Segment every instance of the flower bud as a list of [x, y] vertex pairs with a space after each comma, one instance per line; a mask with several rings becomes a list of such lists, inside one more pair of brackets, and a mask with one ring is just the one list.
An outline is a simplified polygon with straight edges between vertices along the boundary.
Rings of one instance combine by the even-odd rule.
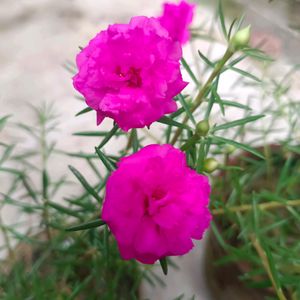
[[230, 45], [233, 51], [235, 51], [245, 47], [249, 44], [250, 39], [251, 35], [251, 27], [250, 25], [240, 30], [232, 37], [230, 41]]
[[206, 136], [210, 128], [208, 120], [203, 120], [199, 122], [196, 126], [196, 134], [199, 136]]
[[204, 164], [203, 169], [205, 172], [210, 173], [214, 172], [218, 167], [219, 165], [218, 161], [217, 161], [213, 158], [208, 158], [204, 160]]
[[228, 154], [232, 154], [236, 149], [236, 147], [232, 145], [226, 145], [225, 149], [224, 150], [225, 153]]

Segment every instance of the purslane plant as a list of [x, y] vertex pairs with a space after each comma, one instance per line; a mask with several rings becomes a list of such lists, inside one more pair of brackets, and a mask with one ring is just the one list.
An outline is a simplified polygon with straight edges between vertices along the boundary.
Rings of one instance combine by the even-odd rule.
[[[190, 238], [201, 238], [210, 218], [208, 211], [204, 213], [208, 204], [208, 184], [203, 186], [200, 179], [217, 168], [219, 163], [213, 158], [208, 156], [211, 145], [228, 144], [248, 151], [262, 158], [259, 152], [247, 145], [216, 135], [218, 131], [247, 124], [263, 117], [263, 115], [251, 116], [210, 128], [209, 123], [209, 116], [215, 102], [219, 104], [223, 114], [225, 105], [217, 93], [220, 76], [226, 70], [228, 61], [239, 51], [247, 48], [250, 37], [250, 27], [240, 30], [240, 23], [234, 33], [234, 22], [227, 34], [222, 16], [221, 21], [229, 45], [221, 59], [214, 63], [206, 60], [213, 69], [207, 80], [198, 91], [193, 101], [189, 101], [180, 93], [186, 84], [182, 80], [178, 62], [182, 54], [179, 41], [183, 44], [189, 36], [184, 33], [180, 38], [172, 36], [173, 29], [177, 27], [178, 12], [183, 9], [188, 13], [183, 27], [185, 31], [193, 14], [194, 6], [182, 1], [178, 6], [170, 4], [165, 5], [164, 17], [157, 18], [135, 17], [127, 24], [110, 25], [108, 30], [100, 32], [77, 57], [78, 74], [73, 78], [75, 88], [85, 96], [86, 103], [97, 112], [97, 124], [106, 116], [115, 119], [115, 125], [96, 149], [96, 153], [108, 169], [113, 172], [108, 179], [101, 220], [91, 223], [97, 226], [107, 224], [117, 240], [121, 254], [124, 259], [135, 258], [145, 263], [153, 263], [158, 259], [164, 267], [166, 256], [181, 255], [189, 251], [193, 245]], [[148, 127], [155, 121], [166, 124], [165, 133], [167, 137], [167, 143], [174, 145], [180, 143], [182, 151], [186, 153], [187, 166], [182, 162], [182, 178], [172, 178], [172, 172], [176, 172], [177, 158], [173, 163], [171, 158], [159, 157], [154, 147], [144, 148], [137, 134], [137, 128]], [[142, 148], [137, 154], [122, 158], [115, 172], [116, 164], [100, 149], [118, 132], [118, 127], [126, 131], [131, 130], [128, 136], [128, 150], [133, 146], [134, 153]], [[183, 189], [172, 195], [172, 187], [164, 180], [188, 182], [190, 172], [194, 172], [196, 189], [190, 188], [191, 195]], [[146, 153], [147, 148], [149, 153], [153, 151], [152, 163], [144, 163], [142, 157], [138, 159], [135, 168], [134, 157], [140, 157], [138, 153]], [[196, 110], [208, 100], [204, 120], [199, 119]], [[155, 172], [150, 176], [155, 176], [156, 169], [161, 169], [162, 174], [159, 180], [148, 179], [148, 172]], [[194, 211], [185, 209], [183, 205], [184, 201], [192, 201], [195, 196]], [[183, 63], [189, 74], [195, 79], [195, 75], [186, 63]], [[170, 174], [164, 174], [164, 160], [169, 160], [167, 169]], [[173, 223], [167, 221], [174, 213]], [[72, 230], [86, 228], [83, 224]], [[176, 110], [177, 102], [181, 103], [181, 108]], [[130, 162], [126, 173], [125, 162]], [[168, 19], [167, 25], [161, 20]], [[236, 65], [242, 58], [235, 60]], [[169, 117], [164, 115], [173, 112]], [[199, 214], [193, 215], [199, 209]], [[175, 121], [176, 117], [183, 118]]]
[[[247, 45], [250, 33], [250, 28], [241, 29], [241, 20], [235, 20], [228, 29], [220, 5], [218, 15], [227, 47], [224, 56], [216, 60], [204, 55], [200, 48], [197, 54], [197, 63], [203, 65], [203, 76], [196, 75], [188, 60], [181, 59], [182, 66], [187, 72], [196, 91], [191, 93], [184, 91], [168, 101], [175, 103], [177, 110], [170, 114], [163, 116], [167, 111], [161, 110], [162, 116], [149, 128], [137, 128], [122, 130], [122, 126], [114, 123], [111, 130], [107, 132], [101, 130], [77, 132], [73, 135], [94, 139], [97, 146], [94, 153], [85, 153], [78, 150], [71, 150], [64, 154], [81, 159], [87, 166], [79, 171], [70, 165], [70, 170], [83, 188], [83, 193], [67, 196], [64, 203], [56, 201], [57, 192], [63, 186], [70, 183], [64, 176], [56, 181], [52, 176], [50, 167], [45, 164], [48, 155], [59, 152], [53, 144], [46, 141], [46, 137], [53, 127], [46, 124], [49, 108], [37, 110], [40, 127], [32, 127], [27, 124], [19, 125], [37, 140], [37, 149], [12, 156], [12, 160], [22, 162], [23, 169], [15, 169], [6, 164], [6, 159], [11, 157], [13, 147], [1, 142], [1, 152], [0, 172], [5, 175], [9, 172], [15, 177], [7, 192], [1, 195], [1, 206], [14, 205], [29, 215], [36, 214], [42, 222], [31, 227], [26, 234], [18, 232], [19, 223], [8, 226], [2, 223], [0, 228], [7, 238], [4, 249], [8, 249], [15, 264], [11, 264], [10, 270], [0, 273], [0, 296], [4, 299], [35, 298], [100, 299], [137, 299], [139, 285], [142, 279], [147, 280], [150, 284], [161, 283], [161, 279], [147, 266], [139, 265], [135, 260], [125, 261], [120, 258], [114, 236], [128, 237], [123, 233], [133, 236], [137, 231], [126, 232], [128, 224], [120, 224], [130, 217], [130, 213], [142, 215], [130, 201], [137, 200], [144, 217], [148, 214], [166, 226], [180, 221], [178, 232], [170, 231], [168, 236], [156, 243], [157, 237], [149, 224], [141, 229], [143, 244], [133, 244], [129, 239], [127, 256], [138, 259], [150, 253], [153, 261], [159, 259], [165, 273], [172, 260], [163, 258], [168, 255], [183, 254], [180, 238], [184, 237], [192, 248], [191, 237], [200, 238], [207, 221], [200, 217], [202, 207], [204, 216], [209, 218], [206, 201], [208, 197], [189, 198], [207, 190], [207, 184], [200, 184], [201, 177], [205, 183], [210, 173], [217, 169], [232, 170], [236, 181], [230, 181], [226, 187], [230, 189], [235, 198], [225, 205], [222, 201], [217, 199], [218, 191], [212, 191], [211, 212], [213, 216], [236, 213], [236, 222], [240, 222], [242, 238], [252, 231], [250, 224], [261, 210], [270, 217], [269, 209], [286, 206], [297, 220], [300, 216], [294, 208], [300, 202], [294, 200], [278, 202], [276, 197], [269, 203], [248, 195], [245, 202], [241, 204], [233, 186], [238, 182], [243, 185], [245, 179], [251, 181], [252, 173], [242, 175], [233, 172], [241, 168], [226, 164], [231, 153], [238, 148], [263, 158], [262, 153], [243, 140], [245, 129], [250, 130], [251, 123], [263, 117], [263, 115], [251, 115], [250, 107], [232, 99], [223, 98], [218, 88], [224, 73], [230, 70], [241, 75], [240, 81], [253, 81], [259, 89], [261, 82], [257, 77], [239, 67], [239, 63], [248, 57], [268, 63], [271, 59], [262, 52]], [[262, 254], [263, 266], [267, 266], [266, 270], [259, 268], [257, 272], [269, 272], [274, 280], [274, 289], [282, 296], [282, 286], [289, 280], [292, 294], [297, 281], [297, 276], [281, 276], [287, 272], [283, 265], [274, 266], [274, 260], [264, 257], [264, 249], [279, 250], [274, 256], [276, 265], [282, 255], [293, 263], [287, 267], [297, 275], [297, 245], [292, 250], [276, 246], [276, 230], [284, 220], [274, 211], [274, 224], [261, 229], [265, 238], [270, 229], [274, 230], [274, 244], [265, 246], [261, 241], [262, 236], [260, 230], [255, 231], [243, 249], [234, 249], [229, 259], [237, 259], [238, 255], [249, 255], [249, 248]], [[145, 174], [145, 159], [136, 162], [136, 157], [153, 143], [162, 144], [149, 147], [172, 149], [180, 158], [174, 163], [170, 158], [157, 156]], [[181, 10], [184, 5], [191, 8], [182, 19], [178, 16], [183, 15], [165, 9], [164, 14], [170, 13], [171, 25], [183, 24], [180, 29], [187, 30], [194, 7], [183, 0], [180, 5], [168, 4], [173, 9]], [[35, 253], [30, 270], [19, 258], [19, 252], [14, 250], [12, 238], [31, 247]], [[230, 106], [244, 111], [244, 117], [215, 124], [213, 113], [224, 116]], [[285, 93], [286, 87], [283, 82], [271, 81], [275, 100]], [[124, 169], [136, 170], [133, 176], [122, 176], [115, 182], [115, 175], [124, 172], [122, 160], [134, 161], [133, 165]], [[135, 72], [129, 71], [122, 83], [126, 88], [132, 82], [138, 85], [142, 83]], [[288, 116], [296, 127], [297, 104], [289, 106]], [[43, 169], [29, 159], [40, 153], [44, 162]], [[283, 170], [279, 186], [285, 186], [290, 163]], [[107, 144], [115, 142], [120, 146], [120, 152], [108, 152]], [[36, 186], [27, 174], [35, 171], [41, 180]], [[184, 195], [192, 202], [193, 212], [181, 202]], [[171, 202], [158, 201], [163, 199], [166, 191], [174, 196]], [[104, 198], [108, 212], [108, 217], [103, 208], [104, 220], [99, 218]], [[194, 177], [199, 190], [188, 184], [190, 176]], [[252, 212], [244, 223], [239, 214], [245, 212]], [[213, 224], [212, 228], [219, 240], [221, 245], [225, 244]], [[103, 87], [104, 81], [99, 85], [86, 86], [98, 91]], [[256, 275], [250, 272], [243, 276], [248, 282]], [[152, 192], [149, 198], [137, 197], [146, 191]], [[168, 239], [175, 241], [167, 253], [166, 247]], [[92, 108], [86, 106], [78, 115], [88, 112]], [[251, 255], [250, 259], [260, 263], [260, 257]], [[0, 118], [0, 130], [8, 118]], [[286, 105], [283, 101], [280, 113], [285, 114]], [[218, 156], [221, 152], [226, 158], [222, 164]], [[47, 234], [40, 236], [34, 235], [41, 230]], [[197, 32], [194, 28], [191, 36], [197, 38]], [[176, 58], [174, 69], [178, 70], [178, 58]], [[299, 147], [287, 145], [291, 148], [299, 152]], [[175, 170], [183, 170], [177, 178]], [[176, 43], [165, 36], [169, 44]], [[289, 141], [293, 141], [293, 137], [289, 131]], [[270, 287], [273, 282], [262, 282]], [[288, 184], [294, 184], [292, 175]], [[265, 134], [272, 130], [271, 123]], [[130, 186], [131, 190], [128, 197], [126, 191]], [[162, 217], [165, 209], [167, 213], [166, 218]], [[228, 130], [235, 133], [233, 139]], [[263, 114], [269, 114], [270, 110], [266, 109]], [[92, 172], [93, 178], [85, 177]], [[262, 284], [254, 282], [253, 287]], [[118, 96], [118, 86], [114, 91]], [[184, 214], [186, 218], [180, 218], [180, 214]], [[123, 213], [122, 217], [113, 217]], [[261, 197], [265, 200], [266, 192]], [[254, 202], [248, 203], [249, 197]], [[132, 108], [136, 109], [134, 100]], [[267, 146], [264, 153], [268, 155]], [[101, 97], [95, 100], [100, 103]], [[187, 194], [187, 186], [191, 187]], [[99, 163], [106, 169], [100, 168]], [[174, 220], [169, 217], [174, 215]]]
[[[5, 237], [0, 249], [1, 262], [0, 275], [0, 299], [10, 300], [31, 298], [43, 300], [52, 299], [137, 299], [140, 282], [143, 278], [154, 284], [159, 283], [159, 279], [155, 277], [151, 271], [140, 269], [135, 261], [126, 262], [120, 258], [115, 241], [109, 237], [106, 230], [99, 231], [92, 228], [81, 234], [71, 234], [64, 229], [74, 223], [93, 218], [100, 203], [90, 194], [91, 190], [78, 193], [74, 196], [70, 195], [63, 202], [61, 197], [65, 193], [64, 189], [75, 185], [64, 172], [60, 175], [51, 166], [69, 157], [57, 148], [54, 132], [57, 125], [57, 114], [51, 105], [44, 105], [40, 107], [33, 107], [33, 115], [31, 122], [15, 124], [13, 116], [0, 117], [0, 131], [8, 123], [4, 131], [14, 129], [22, 138], [22, 142], [12, 143], [0, 141], [0, 235]], [[82, 163], [86, 162], [86, 166], [97, 178], [97, 192], [100, 193], [105, 188], [102, 184], [103, 178], [96, 168], [94, 160], [91, 156], [81, 156]], [[13, 208], [15, 217], [9, 220], [5, 214], [7, 208]], [[25, 146], [29, 143], [35, 146], [30, 148]], [[7, 179], [5, 185], [2, 178]]]

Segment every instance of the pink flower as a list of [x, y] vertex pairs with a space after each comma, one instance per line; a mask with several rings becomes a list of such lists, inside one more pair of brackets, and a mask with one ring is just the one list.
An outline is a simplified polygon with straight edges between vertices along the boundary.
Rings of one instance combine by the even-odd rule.
[[129, 24], [117, 24], [109, 26], [107, 30], [100, 32], [77, 56], [76, 61], [79, 71], [73, 78], [74, 87], [85, 97], [87, 104], [97, 112], [97, 125], [107, 116], [115, 120], [119, 127], [126, 131], [132, 128], [141, 128], [149, 125], [164, 115], [175, 111], [177, 107], [173, 98], [188, 84], [182, 80], [179, 61], [182, 55], [181, 45], [170, 38], [167, 32], [159, 23], [157, 19], [144, 17], [133, 17]]
[[105, 199], [102, 212], [102, 218], [108, 225], [116, 239], [123, 259], [136, 259], [142, 263], [151, 264], [157, 260], [166, 256], [182, 255], [190, 251], [193, 247], [192, 239], [201, 239], [210, 222], [211, 216], [207, 206], [209, 202], [210, 187], [207, 177], [198, 174], [187, 166], [185, 154], [171, 145], [150, 145], [131, 155], [120, 160], [117, 170], [112, 173], [107, 182]]
[[158, 18], [162, 27], [166, 28], [173, 40], [179, 41], [182, 45], [189, 41], [190, 38], [189, 27], [192, 22], [194, 13], [196, 6], [195, 4], [191, 4], [186, 1], [182, 0], [179, 5], [169, 3], [165, 3], [164, 8], [163, 15]]

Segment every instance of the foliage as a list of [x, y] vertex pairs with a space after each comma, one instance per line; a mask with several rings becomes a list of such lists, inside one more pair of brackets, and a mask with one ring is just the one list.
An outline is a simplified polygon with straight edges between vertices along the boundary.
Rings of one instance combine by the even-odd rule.
[[[21, 153], [14, 153], [18, 145], [2, 145], [3, 149], [1, 160], [1, 171], [5, 174], [11, 174], [11, 184], [8, 190], [1, 193], [1, 207], [12, 206], [19, 208], [19, 213], [36, 220], [35, 224], [30, 226], [27, 223], [16, 221], [9, 225], [5, 225], [1, 219], [1, 229], [5, 239], [5, 246], [3, 250], [8, 250], [9, 257], [2, 261], [0, 277], [0, 299], [100, 299], [137, 299], [139, 283], [145, 276], [154, 282], [158, 279], [139, 267], [135, 261], [127, 262], [120, 259], [115, 241], [110, 236], [106, 228], [100, 229], [92, 228], [82, 233], [78, 232], [71, 233], [64, 231], [70, 224], [94, 218], [99, 214], [99, 204], [102, 200], [98, 194], [104, 189], [103, 178], [97, 172], [99, 183], [96, 188], [89, 186], [80, 173], [73, 168], [71, 169], [86, 189], [77, 196], [67, 198], [64, 204], [55, 200], [63, 186], [73, 184], [64, 175], [57, 180], [52, 179], [49, 159], [58, 152], [51, 138], [51, 134], [56, 127], [56, 115], [51, 105], [33, 109], [38, 124], [33, 127], [22, 124], [16, 124], [22, 131], [34, 138], [37, 150], [26, 151], [22, 149]], [[84, 158], [90, 164], [90, 168], [97, 170], [90, 158]], [[33, 183], [36, 176], [40, 178], [38, 187]], [[17, 167], [7, 167], [5, 166], [17, 162]], [[6, 121], [7, 117], [3, 117], [1, 123]], [[36, 165], [37, 160], [42, 163]], [[25, 232], [22, 228], [28, 228]]]
[[[121, 157], [137, 151], [147, 144], [157, 142], [175, 144], [186, 153], [188, 166], [211, 177], [214, 183], [210, 210], [216, 216], [212, 226], [213, 235], [226, 253], [216, 264], [247, 261], [250, 267], [239, 279], [255, 289], [267, 288], [280, 299], [297, 299], [300, 293], [297, 279], [299, 274], [299, 245], [296, 234], [299, 229], [299, 190], [297, 184], [299, 180], [299, 161], [289, 153], [300, 153], [299, 146], [295, 143], [298, 127], [299, 103], [289, 97], [289, 73], [280, 80], [260, 77], [243, 68], [244, 60], [256, 61], [266, 68], [273, 62], [271, 58], [261, 51], [247, 46], [237, 49], [232, 46], [232, 38], [242, 27], [243, 18], [237, 19], [227, 27], [220, 0], [218, 20], [227, 47], [223, 56], [217, 59], [200, 51], [194, 57], [204, 70], [200, 77], [194, 66], [182, 58], [182, 66], [194, 84], [194, 89], [189, 93], [176, 96], [179, 109], [172, 114], [164, 117], [148, 129], [132, 129], [128, 133], [120, 130], [116, 124], [112, 124], [110, 131], [82, 131], [74, 134], [83, 138], [96, 138], [97, 146], [88, 153], [72, 151], [66, 152], [58, 150], [51, 134], [57, 127], [57, 117], [51, 105], [34, 109], [37, 122], [33, 127], [24, 123], [16, 125], [24, 136], [29, 135], [35, 142], [36, 147], [20, 151], [19, 145], [9, 145], [1, 141], [0, 172], [10, 177], [10, 186], [1, 193], [1, 210], [10, 205], [16, 207], [25, 215], [34, 218], [34, 225], [27, 226], [22, 222], [6, 225], [0, 219], [0, 226], [5, 242], [3, 249], [9, 256], [3, 260], [0, 275], [0, 299], [100, 299], [137, 299], [140, 280], [146, 280], [151, 284], [164, 284], [151, 268], [144, 267], [134, 261], [121, 261], [114, 239], [107, 227], [99, 218], [107, 179]], [[220, 87], [223, 77], [228, 74], [239, 74], [239, 79], [232, 88], [234, 92], [241, 84], [244, 89], [250, 85], [261, 92], [262, 100], [272, 99], [270, 105], [266, 105], [258, 112], [252, 111], [250, 103], [241, 103], [240, 95], [236, 92], [232, 100], [223, 96]], [[71, 182], [65, 173], [58, 179], [53, 179], [50, 161], [53, 155], [61, 155], [61, 162], [72, 156], [86, 162], [86, 169], [79, 170], [70, 165], [70, 174], [74, 175]], [[285, 137], [281, 140], [282, 150], [274, 154], [268, 144], [276, 124], [283, 121], [289, 126]], [[216, 158], [223, 173], [214, 177], [204, 169], [205, 162], [212, 157]], [[62, 202], [60, 194], [61, 188], [74, 183], [83, 189], [79, 195], [65, 197]], [[226, 118], [231, 109], [240, 110], [243, 115], [234, 120]], [[204, 120], [210, 124], [209, 128], [200, 134], [196, 124]], [[120, 149], [117, 154], [108, 152], [108, 145], [117, 141]], [[165, 274], [173, 261], [162, 259], [160, 263]], [[92, 172], [96, 183], [92, 184], [84, 177], [88, 170]], [[11, 118], [5, 116], [0, 118], [0, 131]], [[194, 39], [204, 38], [199, 30], [193, 30]], [[80, 116], [91, 111], [83, 106], [76, 116]], [[245, 139], [245, 132], [252, 133], [253, 139]], [[74, 71], [73, 65], [68, 64], [68, 70]], [[237, 158], [232, 153], [238, 153]]]

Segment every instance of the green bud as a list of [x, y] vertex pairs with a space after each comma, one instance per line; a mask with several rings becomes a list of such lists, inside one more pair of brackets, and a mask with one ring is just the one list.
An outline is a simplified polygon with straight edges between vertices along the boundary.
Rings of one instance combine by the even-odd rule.
[[206, 136], [210, 128], [209, 123], [207, 120], [203, 120], [199, 122], [196, 126], [196, 134], [199, 136]]
[[251, 35], [251, 27], [250, 25], [240, 30], [231, 38], [230, 42], [230, 46], [234, 52], [235, 51], [238, 50], [247, 46], [249, 43]]
[[232, 154], [236, 149], [236, 147], [232, 145], [226, 145], [225, 150], [224, 148], [224, 153], [228, 154]]
[[217, 161], [213, 158], [208, 158], [204, 160], [204, 164], [203, 169], [205, 172], [210, 173], [214, 172], [218, 167], [219, 165], [218, 161]]

